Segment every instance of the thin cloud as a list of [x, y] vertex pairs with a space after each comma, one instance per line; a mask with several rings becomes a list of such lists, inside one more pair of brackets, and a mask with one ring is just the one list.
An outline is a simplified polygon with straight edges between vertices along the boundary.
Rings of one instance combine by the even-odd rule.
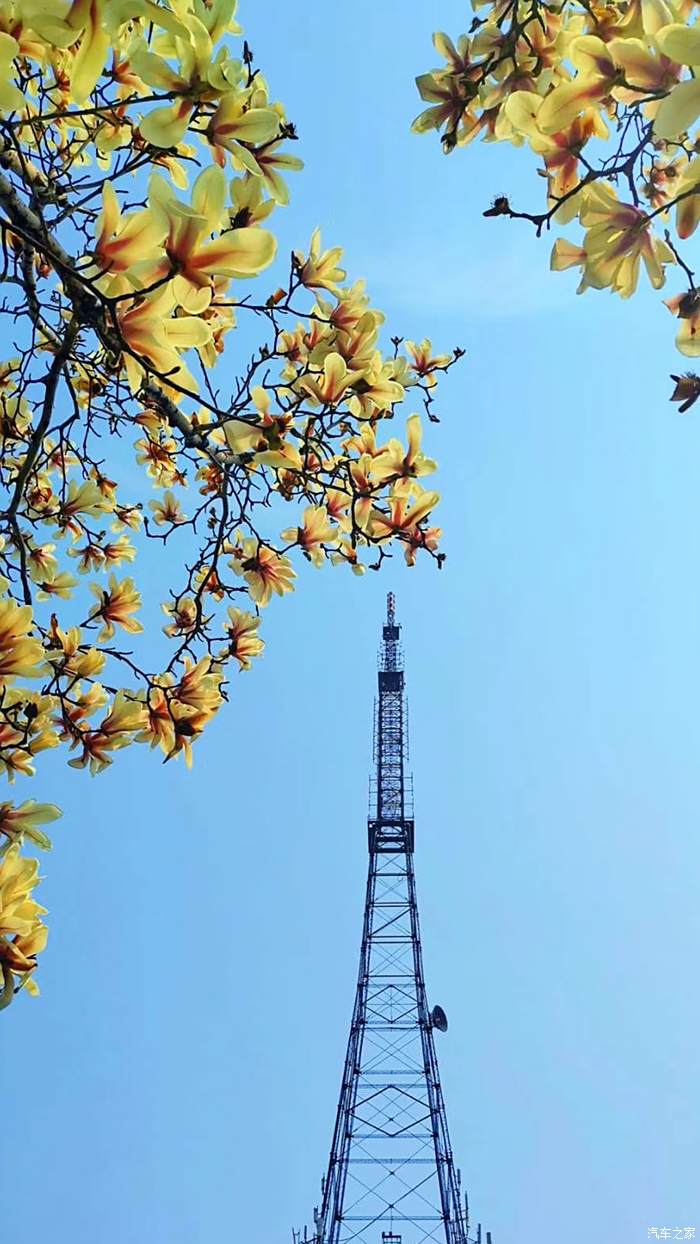
[[376, 301], [412, 310], [424, 310], [430, 313], [458, 313], [463, 318], [505, 318], [547, 312], [570, 303], [575, 288], [571, 276], [549, 271], [549, 244], [546, 238], [535, 244], [514, 240], [496, 254], [485, 250], [474, 254], [474, 241], [467, 248], [463, 239], [455, 241], [447, 239], [430, 245], [415, 246], [362, 259], [362, 268], [367, 274], [370, 292]]

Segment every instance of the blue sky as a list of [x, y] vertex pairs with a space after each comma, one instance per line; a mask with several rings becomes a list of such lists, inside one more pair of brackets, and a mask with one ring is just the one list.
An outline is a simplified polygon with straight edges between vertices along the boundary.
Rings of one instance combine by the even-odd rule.
[[700, 423], [668, 406], [675, 325], [655, 294], [626, 303], [592, 291], [576, 299], [574, 277], [548, 273], [549, 245], [515, 222], [481, 218], [495, 192], [532, 205], [543, 187], [525, 153], [487, 145], [443, 158], [437, 142], [408, 133], [418, 104], [412, 77], [435, 62], [429, 38], [435, 20], [455, 35], [470, 21], [466, 5], [442, 0], [433, 20], [423, 5], [359, 0], [349, 9], [310, 0], [305, 6], [242, 6], [241, 17], [260, 64], [299, 128], [306, 171], [294, 178], [292, 204], [278, 219], [283, 251], [303, 245], [319, 223], [326, 242], [344, 244], [349, 273], [364, 276], [393, 333], [467, 347], [467, 357], [445, 386], [427, 451], [439, 458], [446, 567], [406, 569], [398, 559], [379, 576], [307, 571], [294, 595], [265, 614], [265, 659], [233, 685], [231, 705], [209, 731], [191, 774], [135, 748], [94, 781], [49, 759], [33, 793], [64, 806], [41, 896], [50, 909], [51, 939], [41, 967], [42, 1000], [19, 999], [4, 1019], [3, 1095], [8, 1134], [3, 1177], [3, 1241], [53, 1244], [271, 1244], [310, 1219], [327, 1157], [353, 997], [366, 863], [365, 824], [376, 650], [385, 592], [395, 590], [406, 649], [417, 823], [417, 869], [429, 994], [451, 1017], [439, 1050], [452, 1139], [474, 1210], [502, 1244], [646, 1240], [648, 1226], [700, 1225], [697, 1185], [700, 1100], [697, 981], [698, 903]]

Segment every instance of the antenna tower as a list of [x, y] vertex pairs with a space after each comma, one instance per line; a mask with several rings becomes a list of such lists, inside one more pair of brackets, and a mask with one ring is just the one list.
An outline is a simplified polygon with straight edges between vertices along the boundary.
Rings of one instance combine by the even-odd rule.
[[370, 784], [368, 831], [369, 864], [357, 990], [327, 1173], [322, 1182], [322, 1202], [314, 1212], [314, 1228], [300, 1239], [314, 1244], [482, 1244], [481, 1226], [470, 1236], [468, 1203], [453, 1161], [433, 1034], [447, 1030], [446, 1014], [439, 1005], [429, 1009], [425, 988], [413, 861], [414, 835], [412, 778], [408, 773], [408, 736], [403, 661], [393, 593], [389, 593], [379, 655], [378, 688], [374, 716], [374, 769]]

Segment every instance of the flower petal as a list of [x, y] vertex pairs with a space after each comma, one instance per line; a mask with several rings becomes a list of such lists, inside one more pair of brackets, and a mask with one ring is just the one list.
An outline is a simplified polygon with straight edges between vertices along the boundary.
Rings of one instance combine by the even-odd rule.
[[673, 139], [688, 129], [700, 114], [700, 80], [693, 79], [682, 82], [675, 86], [668, 96], [662, 100], [654, 121], [654, 135], [663, 139]]

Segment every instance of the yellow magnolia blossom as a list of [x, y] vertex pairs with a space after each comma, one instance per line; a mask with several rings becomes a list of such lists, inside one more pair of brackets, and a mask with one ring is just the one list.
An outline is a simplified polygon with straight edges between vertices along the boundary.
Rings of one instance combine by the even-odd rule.
[[41, 642], [32, 637], [33, 621], [31, 606], [18, 606], [12, 598], [0, 596], [0, 687], [16, 677], [29, 678], [41, 677], [44, 652]]
[[325, 553], [322, 546], [334, 540], [336, 533], [325, 506], [310, 506], [305, 509], [300, 527], [290, 528], [281, 533], [281, 539], [287, 544], [297, 544], [312, 563], [317, 566], [321, 565], [325, 559]]
[[368, 526], [372, 512], [373, 498], [381, 486], [374, 479], [375, 458], [367, 454], [362, 454], [357, 460], [350, 463], [349, 470], [353, 493], [351, 509], [352, 525], [357, 527], [364, 531]]
[[149, 506], [153, 512], [153, 520], [159, 527], [168, 525], [177, 526], [187, 521], [179, 500], [172, 491], [168, 489], [162, 499], [149, 502]]
[[18, 806], [8, 803], [0, 803], [0, 832], [10, 843], [27, 838], [42, 849], [51, 849], [51, 839], [39, 827], [44, 824], [52, 822], [62, 815], [59, 809], [54, 804], [39, 804], [31, 799]]
[[362, 371], [349, 369], [341, 355], [336, 352], [330, 352], [325, 357], [321, 374], [317, 376], [305, 376], [301, 383], [301, 387], [321, 404], [326, 405], [336, 405], [346, 394], [349, 388], [363, 377]]
[[445, 129], [450, 148], [458, 141], [462, 144], [469, 142], [479, 131], [482, 125], [478, 112], [477, 90], [474, 85], [478, 77], [478, 67], [471, 57], [472, 44], [467, 36], [462, 36], [456, 46], [448, 36], [439, 31], [432, 37], [435, 48], [448, 62], [448, 70], [422, 74], [415, 80], [421, 99], [429, 104], [429, 108], [420, 113], [413, 123], [413, 131], [423, 133], [431, 129]]
[[[609, 132], [607, 124], [597, 109], [589, 107], [576, 116], [560, 132], [544, 133], [539, 126], [544, 99], [535, 92], [515, 91], [505, 100], [504, 111], [515, 131], [524, 135], [535, 153], [542, 155], [549, 182], [549, 202], [556, 207], [556, 220], [567, 221], [574, 217], [580, 205], [574, 194], [580, 183], [580, 161], [583, 148], [593, 138], [607, 139]], [[569, 202], [559, 206], [566, 197]]]
[[[214, 147], [237, 156], [239, 161], [250, 172], [257, 176], [261, 171], [254, 156], [246, 144], [267, 144], [279, 133], [280, 117], [272, 108], [256, 107], [246, 107], [243, 99], [238, 95], [231, 93], [222, 97], [206, 129], [207, 137]], [[225, 162], [223, 152], [219, 150], [216, 155], [222, 167]]]
[[27, 21], [42, 38], [57, 48], [73, 50], [65, 63], [65, 71], [69, 77], [71, 94], [77, 103], [82, 103], [92, 91], [101, 75], [110, 40], [104, 24], [106, 0], [27, 0], [25, 11]]
[[113, 762], [113, 753], [120, 750], [135, 741], [143, 727], [146, 719], [146, 711], [142, 702], [120, 690], [111, 705], [108, 714], [95, 728], [80, 729], [74, 743], [80, 747], [81, 755], [68, 762], [74, 768], [88, 768], [93, 775], [102, 771]]
[[66, 497], [60, 501], [56, 520], [60, 527], [69, 527], [77, 517], [82, 518], [90, 517], [97, 518], [110, 511], [111, 505], [96, 483], [90, 480], [86, 480], [80, 483], [73, 479], [69, 484]]
[[23, 107], [25, 101], [22, 93], [18, 87], [10, 81], [12, 74], [13, 63], [19, 54], [20, 48], [17, 40], [7, 33], [0, 31], [0, 110], [5, 113]]
[[114, 574], [109, 576], [109, 591], [97, 584], [91, 584], [91, 590], [98, 599], [99, 605], [92, 612], [91, 619], [100, 619], [104, 622], [98, 638], [100, 642], [114, 637], [116, 625], [133, 634], [143, 631], [143, 626], [131, 616], [141, 607], [141, 598], [132, 578], [127, 578], [119, 582]]
[[676, 345], [679, 351], [686, 356], [695, 357], [700, 356], [700, 296], [695, 290], [691, 292], [673, 297], [665, 301], [669, 310], [680, 319], [680, 326], [676, 339]]
[[269, 547], [258, 543], [253, 538], [243, 539], [238, 551], [229, 564], [236, 574], [242, 575], [247, 581], [252, 599], [260, 606], [267, 606], [273, 593], [280, 596], [293, 590], [293, 581], [296, 575], [288, 558], [281, 556]]
[[435, 372], [444, 368], [451, 362], [451, 356], [446, 354], [432, 355], [432, 342], [427, 338], [418, 344], [408, 340], [405, 345], [412, 358], [411, 369], [432, 388], [436, 383]]
[[[348, 402], [348, 409], [359, 418], [372, 419], [385, 412], [390, 412], [395, 404], [403, 400], [405, 393], [403, 386], [396, 379], [397, 364], [394, 360], [383, 361], [380, 351], [374, 351], [366, 366], [359, 375], [359, 384], [355, 383], [353, 395]], [[353, 358], [355, 364], [359, 361]]]
[[54, 554], [55, 544], [47, 543], [30, 549], [27, 555], [27, 569], [32, 579], [39, 583], [55, 574], [58, 567], [58, 561]]
[[424, 455], [421, 450], [422, 436], [422, 429], [419, 417], [413, 414], [407, 422], [408, 447], [406, 451], [398, 439], [392, 438], [375, 460], [372, 467], [372, 477], [378, 481], [415, 478], [436, 471], [436, 463]]
[[73, 590], [77, 585], [77, 580], [67, 572], [56, 573], [53, 577], [39, 582], [39, 590], [37, 594], [37, 600], [41, 601], [56, 596], [66, 600], [71, 598], [73, 594]]
[[146, 364], [150, 365], [165, 382], [196, 394], [197, 384], [181, 357], [182, 352], [203, 346], [211, 340], [211, 329], [200, 317], [192, 315], [172, 315], [176, 305], [175, 292], [165, 285], [161, 291], [139, 297], [131, 303], [120, 304], [124, 309], [117, 312], [119, 328], [128, 349], [124, 356], [125, 369], [133, 392], [138, 392], [143, 384]]
[[647, 274], [654, 288], [659, 289], [665, 282], [664, 264], [676, 262], [673, 253], [665, 242], [654, 236], [649, 217], [633, 205], [620, 203], [613, 188], [605, 183], [600, 182], [587, 189], [579, 218], [586, 231], [583, 245], [586, 255], [584, 270], [587, 283], [596, 288], [610, 286], [623, 298], [629, 297], [636, 289], [640, 260], [644, 262]]
[[[674, 139], [689, 130], [700, 115], [700, 89], [696, 75], [675, 85], [658, 106], [654, 121], [654, 132], [660, 139]], [[656, 44], [664, 55], [674, 61], [694, 68], [700, 64], [700, 43], [697, 27], [672, 22], [657, 31], [655, 37]]]
[[148, 209], [124, 215], [115, 191], [109, 181], [105, 181], [102, 192], [103, 198], [102, 211], [97, 223], [97, 234], [94, 251], [96, 272], [102, 276], [102, 283], [110, 294], [122, 293], [129, 284], [136, 288], [150, 283], [154, 275], [153, 250], [161, 247], [167, 232], [167, 223], [162, 216]]
[[168, 703], [173, 729], [173, 741], [170, 754], [184, 754], [186, 766], [191, 767], [193, 759], [192, 748], [193, 743], [224, 702], [221, 693], [221, 674], [214, 666], [211, 658], [206, 657], [194, 665], [187, 660], [184, 674], [180, 681], [173, 686]]
[[149, 195], [153, 209], [166, 226], [165, 255], [153, 272], [154, 280], [160, 279], [173, 272], [172, 288], [177, 304], [193, 315], [205, 310], [210, 303], [216, 277], [254, 277], [271, 263], [275, 255], [276, 243], [272, 233], [258, 228], [231, 228], [212, 241], [205, 240], [212, 230], [218, 228], [223, 218], [226, 200], [227, 186], [223, 171], [216, 165], [201, 172], [193, 187], [191, 206], [178, 201], [163, 178], [155, 174], [151, 181]]
[[695, 157], [686, 167], [680, 176], [675, 181], [674, 190], [678, 200], [676, 210], [676, 227], [679, 238], [685, 240], [693, 234], [700, 219], [700, 157]]
[[342, 250], [336, 246], [322, 253], [320, 229], [315, 229], [312, 236], [308, 255], [305, 259], [303, 253], [297, 252], [296, 257], [299, 268], [299, 275], [301, 282], [309, 289], [324, 289], [334, 293], [338, 292], [338, 283], [344, 280], [346, 273], [338, 264], [342, 256]]
[[677, 79], [677, 70], [667, 59], [646, 48], [641, 40], [630, 38], [614, 38], [607, 43], [596, 35], [583, 35], [572, 40], [568, 49], [568, 56], [577, 71], [573, 81], [562, 83], [544, 98], [537, 117], [538, 126], [543, 134], [559, 133], [566, 129], [579, 113], [591, 105], [602, 103], [611, 95], [626, 102], [635, 102], [651, 93], [668, 89]]
[[[273, 142], [266, 145], [254, 154], [258, 172], [264, 184], [267, 191], [278, 205], [286, 205], [289, 200], [289, 193], [285, 182], [279, 170], [298, 171], [303, 168], [302, 160], [285, 151], [280, 151], [280, 142]], [[239, 153], [235, 153], [233, 159], [234, 165], [243, 163], [237, 159]]]
[[338, 545], [337, 549], [330, 555], [331, 562], [336, 565], [344, 564], [349, 566], [353, 573], [359, 576], [363, 576], [366, 570], [366, 566], [360, 561], [358, 549], [346, 540], [341, 540]]
[[341, 531], [346, 531], [350, 529], [349, 511], [350, 505], [350, 496], [345, 492], [334, 487], [325, 494], [325, 508], [329, 516]]
[[201, 5], [196, 12], [194, 5], [179, 5], [184, 21], [180, 22], [170, 14], [168, 27], [170, 38], [163, 37], [161, 44], [177, 61], [179, 69], [173, 69], [166, 59], [141, 47], [131, 54], [131, 62], [137, 74], [149, 86], [181, 97], [175, 104], [153, 108], [141, 117], [138, 130], [145, 141], [159, 148], [176, 147], [182, 140], [195, 109], [197, 97], [214, 99], [236, 86], [240, 78], [240, 66], [231, 60], [225, 47], [214, 60], [214, 44], [227, 28], [226, 23], [210, 32], [202, 18], [205, 14]]
[[0, 994], [0, 1010], [10, 1004], [15, 990], [25, 986], [28, 993], [36, 995], [39, 991], [31, 977], [36, 967], [36, 955], [45, 948], [48, 930], [40, 918], [47, 912], [33, 898], [32, 893], [39, 881], [38, 861], [21, 856], [18, 844], [13, 843], [0, 852], [0, 972], [2, 976], [2, 990]]
[[230, 655], [236, 659], [241, 670], [251, 669], [252, 660], [261, 654], [264, 649], [264, 643], [257, 634], [260, 623], [260, 618], [251, 613], [231, 607], [228, 611], [229, 620], [225, 628], [228, 639]]
[[232, 226], [237, 227], [254, 226], [269, 218], [275, 207], [275, 202], [271, 199], [265, 199], [263, 192], [264, 187], [260, 179], [254, 176], [236, 177], [230, 182], [230, 191], [232, 207], [229, 213], [229, 219]]
[[381, 541], [396, 536], [411, 541], [415, 540], [418, 526], [435, 507], [439, 500], [439, 495], [435, 492], [426, 492], [413, 485], [402, 484], [396, 487], [390, 497], [388, 513], [373, 509], [371, 517], [371, 533], [374, 538]]

